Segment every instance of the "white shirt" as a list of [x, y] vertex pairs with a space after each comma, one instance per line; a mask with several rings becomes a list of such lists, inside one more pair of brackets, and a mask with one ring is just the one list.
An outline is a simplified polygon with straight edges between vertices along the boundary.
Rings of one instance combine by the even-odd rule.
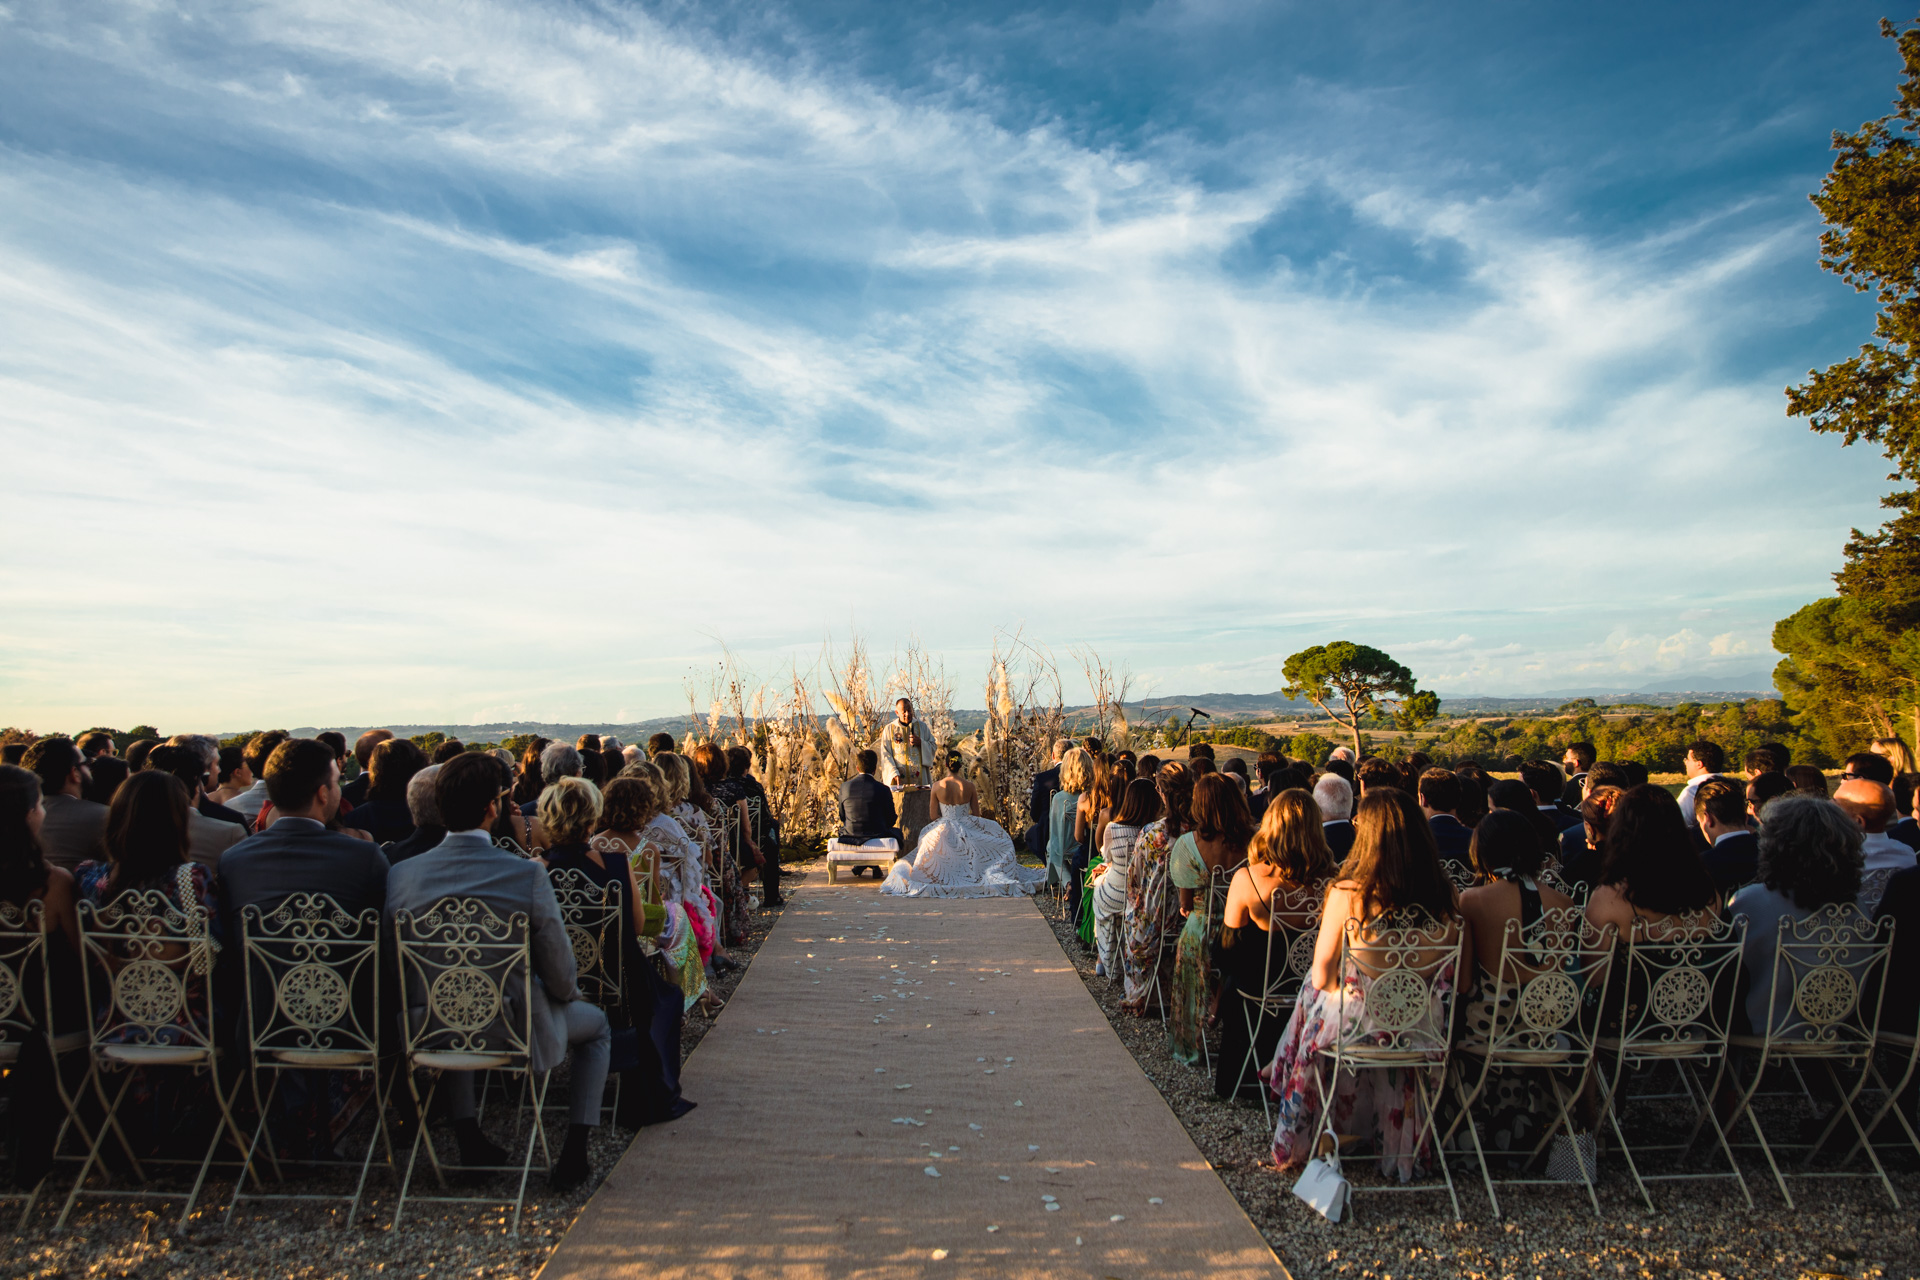
[[268, 800], [266, 781], [262, 778], [257, 780], [248, 790], [237, 795], [225, 803], [227, 807], [243, 814], [250, 820], [256, 820]]
[[1707, 773], [1692, 779], [1687, 783], [1678, 797], [1678, 802], [1682, 812], [1685, 824], [1690, 827], [1698, 827], [1694, 809], [1695, 794], [1700, 785], [1710, 778], [1722, 776], [1717, 774]]

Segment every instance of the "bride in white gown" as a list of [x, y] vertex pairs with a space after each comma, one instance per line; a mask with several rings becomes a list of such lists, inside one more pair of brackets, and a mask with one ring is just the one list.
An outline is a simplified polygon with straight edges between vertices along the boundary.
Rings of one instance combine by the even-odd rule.
[[1019, 866], [1012, 840], [998, 823], [975, 816], [976, 788], [958, 776], [961, 760], [958, 752], [949, 752], [946, 759], [947, 776], [934, 786], [932, 800], [939, 806], [940, 818], [921, 830], [913, 858], [896, 860], [882, 886], [882, 892], [896, 895], [958, 898], [1033, 894], [1046, 877], [1046, 869]]

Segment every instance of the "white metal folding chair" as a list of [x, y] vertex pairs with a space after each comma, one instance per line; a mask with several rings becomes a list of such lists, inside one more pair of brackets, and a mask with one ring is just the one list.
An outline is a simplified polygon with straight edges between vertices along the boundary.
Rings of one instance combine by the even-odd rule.
[[[1769, 1064], [1780, 1062], [1796, 1068], [1818, 1062], [1825, 1070], [1836, 1108], [1822, 1132], [1807, 1148], [1804, 1164], [1792, 1177], [1870, 1177], [1844, 1168], [1814, 1170], [1811, 1166], [1823, 1143], [1843, 1117], [1853, 1126], [1856, 1150], [1864, 1150], [1891, 1203], [1898, 1209], [1900, 1200], [1854, 1106], [1866, 1082], [1877, 1030], [1880, 993], [1892, 946], [1893, 920], [1872, 923], [1849, 903], [1824, 906], [1804, 919], [1781, 918], [1770, 985], [1770, 1024], [1757, 1034], [1732, 1036], [1732, 1045], [1757, 1052], [1751, 1084], [1743, 1090], [1725, 1128], [1733, 1132], [1743, 1117], [1752, 1129], [1788, 1208], [1794, 1204], [1775, 1151], [1801, 1145], [1768, 1139], [1754, 1101]], [[1840, 1078], [1841, 1066], [1856, 1073], [1850, 1086]]]
[[[548, 876], [575, 957], [578, 985], [584, 999], [602, 1009], [615, 1029], [627, 1027], [623, 938], [622, 884], [615, 880], [602, 887], [577, 870], [551, 869]], [[601, 844], [602, 857], [625, 859], [626, 852], [608, 840]], [[621, 1072], [610, 1073], [613, 1087], [612, 1111], [617, 1114]]]
[[[1409, 1071], [1415, 1087], [1414, 1148], [1430, 1144], [1458, 1222], [1462, 1218], [1458, 1198], [1437, 1132], [1436, 1103], [1448, 1069], [1452, 1045], [1451, 1031], [1458, 984], [1464, 974], [1465, 930], [1456, 919], [1436, 919], [1423, 910], [1414, 909], [1365, 923], [1350, 919], [1342, 936], [1336, 1036], [1316, 1057], [1323, 1139], [1339, 1151], [1339, 1136], [1333, 1128], [1335, 1087], [1342, 1072], [1393, 1069]], [[1433, 1192], [1443, 1188], [1417, 1185], [1353, 1186], [1353, 1192]]]
[[[1867, 1058], [1868, 1086], [1883, 1094], [1884, 1100], [1865, 1127], [1871, 1141], [1884, 1122], [1891, 1118], [1905, 1136], [1905, 1145], [1920, 1157], [1920, 1132], [1916, 1132], [1913, 1122], [1899, 1104], [1908, 1087], [1920, 1071], [1920, 1036], [1910, 1033], [1897, 1033], [1881, 1028], [1875, 1034], [1876, 1055]], [[1891, 1081], [1880, 1071], [1877, 1054], [1892, 1054], [1896, 1061], [1904, 1063]], [[1850, 1164], [1861, 1144], [1856, 1139], [1856, 1144], [1841, 1163]], [[1881, 1015], [1884, 1021], [1887, 1012], [1883, 1005]]]
[[1456, 890], [1464, 890], [1473, 886], [1478, 878], [1476, 871], [1464, 861], [1444, 857], [1440, 862], [1449, 880]]
[[[1464, 1036], [1456, 1044], [1453, 1082], [1460, 1109], [1445, 1137], [1449, 1139], [1462, 1124], [1467, 1128], [1495, 1218], [1502, 1212], [1473, 1110], [1498, 1072], [1522, 1070], [1538, 1073], [1552, 1089], [1557, 1112], [1526, 1156], [1525, 1165], [1537, 1160], [1557, 1134], [1572, 1140], [1579, 1130], [1572, 1111], [1594, 1068], [1599, 1010], [1603, 1008], [1615, 938], [1613, 925], [1599, 929], [1586, 922], [1579, 907], [1547, 909], [1524, 930], [1519, 920], [1507, 920], [1494, 979], [1493, 1022], [1486, 1037]], [[1578, 1157], [1579, 1172], [1596, 1216], [1600, 1209], [1586, 1158]], [[1507, 1184], [1561, 1184], [1559, 1179], [1521, 1176], [1498, 1179]]]
[[[1752, 1197], [1730, 1146], [1726, 1129], [1712, 1111], [1712, 1087], [1700, 1079], [1701, 1071], [1713, 1069], [1716, 1081], [1725, 1063], [1747, 921], [1744, 915], [1695, 927], [1635, 922], [1611, 983], [1621, 994], [1618, 1028], [1604, 1028], [1598, 1042], [1600, 1065], [1594, 1074], [1601, 1093], [1602, 1117], [1619, 1146], [1649, 1212], [1655, 1211], [1647, 1183], [1651, 1181], [1732, 1178], [1751, 1208]], [[1623, 1120], [1628, 1072], [1654, 1071], [1664, 1064], [1672, 1066], [1683, 1088], [1679, 1096], [1693, 1108], [1694, 1133], [1681, 1143], [1629, 1142]], [[1702, 1119], [1713, 1128], [1727, 1167], [1725, 1172], [1702, 1170], [1652, 1174], [1641, 1170], [1646, 1156], [1657, 1151], [1683, 1156], [1692, 1148]]]
[[[446, 1203], [503, 1203], [497, 1196], [411, 1195], [411, 1182], [423, 1144], [439, 1185], [446, 1188], [444, 1168], [426, 1130], [431, 1102], [446, 1072], [499, 1070], [521, 1078], [523, 1099], [531, 1093], [533, 1120], [521, 1164], [497, 1169], [520, 1174], [509, 1233], [517, 1236], [536, 1147], [549, 1168], [551, 1161], [541, 1120], [549, 1073], [533, 1069], [530, 1048], [534, 1003], [528, 917], [521, 912], [504, 919], [478, 898], [443, 898], [422, 914], [400, 911], [395, 915], [396, 948], [406, 1004], [404, 1030], [408, 1086], [414, 1096], [419, 1122], [395, 1207], [394, 1228], [399, 1227], [408, 1199]], [[431, 1072], [433, 1079], [424, 1098], [418, 1091], [417, 1071]], [[523, 1107], [516, 1109], [516, 1136]]]
[[1584, 910], [1591, 891], [1591, 886], [1583, 881], [1570, 881], [1559, 872], [1551, 867], [1543, 867], [1536, 876], [1537, 882], [1563, 894], [1573, 901], [1574, 905]]
[[[225, 1220], [230, 1224], [242, 1199], [282, 1201], [349, 1201], [346, 1227], [354, 1221], [376, 1149], [384, 1145], [389, 1169], [396, 1167], [386, 1123], [386, 1096], [381, 1084], [377, 1028], [380, 1024], [380, 914], [376, 907], [351, 915], [325, 894], [297, 893], [268, 911], [250, 904], [240, 914], [245, 1012], [258, 1122], [246, 1155], [250, 1167], [266, 1136], [272, 1109], [287, 1071], [343, 1072], [362, 1077], [373, 1085], [370, 1106], [373, 1122], [352, 1194], [244, 1194], [244, 1182], [237, 1183]], [[260, 1080], [268, 1075], [272, 1079], [263, 1097]]]
[[[206, 910], [180, 907], [162, 890], [125, 891], [104, 905], [82, 900], [77, 907], [83, 954], [82, 976], [87, 1008], [95, 1012], [89, 1027], [90, 1081], [104, 1112], [87, 1154], [55, 1226], [62, 1229], [81, 1195], [183, 1199], [185, 1203], [178, 1224], [185, 1229], [221, 1142], [230, 1138], [241, 1158], [241, 1177], [245, 1177], [247, 1141], [230, 1110], [241, 1080], [224, 1087], [220, 1067], [225, 1055], [216, 1043], [212, 992], [215, 951]], [[111, 1129], [127, 1144], [117, 1116], [138, 1071], [158, 1071], [177, 1067], [208, 1078], [219, 1115], [191, 1188], [186, 1194], [147, 1187], [144, 1165], [194, 1163], [174, 1158], [129, 1159], [133, 1171], [144, 1185], [138, 1190], [87, 1189], [86, 1180], [100, 1160], [107, 1132]], [[122, 1079], [110, 1099], [105, 1078], [117, 1073]]]
[[[1290, 1018], [1303, 986], [1310, 978], [1326, 887], [1325, 881], [1314, 885], [1277, 888], [1270, 898], [1264, 974], [1267, 982], [1259, 993], [1239, 992], [1239, 1014], [1246, 1028], [1248, 1047], [1235, 1079], [1244, 1080], [1259, 1050], [1259, 1036], [1267, 1020]], [[1263, 1084], [1259, 1090], [1264, 1114], [1272, 1125], [1270, 1091]]]
[[[34, 899], [19, 907], [0, 899], [0, 1071], [17, 1072], [24, 1055], [41, 1045], [50, 1056], [53, 1085], [64, 1111], [51, 1148], [57, 1153], [70, 1125], [81, 1134], [83, 1143], [91, 1144], [77, 1116], [75, 1101], [62, 1073], [63, 1059], [86, 1050], [88, 1039], [85, 1029], [60, 1033], [55, 1025], [48, 937], [44, 930], [44, 904]], [[23, 1230], [52, 1175], [51, 1167], [28, 1191], [0, 1197], [24, 1202], [16, 1230]], [[16, 1093], [11, 1106], [23, 1106], [27, 1101]]]

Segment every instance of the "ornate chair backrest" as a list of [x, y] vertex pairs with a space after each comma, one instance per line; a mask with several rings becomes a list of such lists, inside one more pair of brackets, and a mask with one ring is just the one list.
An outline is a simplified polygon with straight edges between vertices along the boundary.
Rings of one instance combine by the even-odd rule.
[[1449, 880], [1457, 891], [1472, 887], [1478, 879], [1478, 875], [1470, 865], [1463, 861], [1450, 858], [1442, 858], [1442, 866]]
[[1744, 915], [1696, 926], [1654, 925], [1637, 919], [1629, 935], [1625, 971], [1614, 979], [1626, 983], [1618, 1038], [1622, 1060], [1687, 1058], [1717, 1059], [1725, 1053], [1738, 986], [1747, 921]]
[[240, 917], [247, 1016], [253, 1056], [334, 1054], [376, 1056], [379, 1021], [380, 912], [374, 907], [352, 915], [324, 894], [296, 893], [268, 911], [257, 905], [245, 906]]
[[[1439, 919], [1416, 907], [1365, 922], [1348, 920], [1342, 937], [1340, 1030], [1335, 1041], [1336, 1067], [1420, 1063], [1443, 1065], [1449, 1053], [1456, 988], [1462, 974], [1465, 930], [1453, 916]], [[1355, 1016], [1349, 1014], [1348, 1004], [1357, 998], [1362, 1007]]]
[[1545, 866], [1535, 877], [1537, 882], [1563, 894], [1573, 901], [1575, 905], [1584, 909], [1591, 892], [1591, 886], [1583, 881], [1578, 882], [1570, 881], [1553, 868]]
[[43, 902], [30, 900], [20, 908], [0, 899], [0, 1065], [16, 1062], [24, 1044], [42, 1034], [34, 1008], [44, 1000], [46, 979], [44, 973], [46, 935], [43, 931]]
[[1880, 992], [1890, 960], [1894, 921], [1872, 923], [1850, 903], [1825, 905], [1802, 920], [1780, 919], [1772, 976], [1769, 1025], [1763, 1029], [1771, 1050], [1800, 1056], [1863, 1057], [1870, 1049], [1877, 1030]]
[[575, 958], [580, 989], [589, 1002], [612, 1011], [622, 1007], [623, 995], [622, 941], [623, 919], [621, 902], [623, 886], [614, 880], [601, 887], [582, 872], [572, 869], [551, 869], [549, 878]]
[[756, 846], [764, 843], [766, 836], [766, 805], [759, 795], [749, 795], [744, 799], [747, 806], [751, 833]]
[[1265, 970], [1266, 982], [1261, 1002], [1269, 1006], [1293, 1004], [1310, 976], [1326, 889], [1323, 884], [1307, 886], [1280, 886], [1269, 898], [1268, 955]]
[[1227, 898], [1233, 878], [1246, 863], [1244, 858], [1233, 865], [1213, 868], [1209, 872], [1205, 901], [1207, 933], [1208, 939], [1218, 939], [1223, 925]]
[[511, 837], [504, 836], [494, 839], [495, 847], [513, 853], [517, 856], [524, 858], [530, 858], [532, 854]]
[[78, 902], [78, 920], [83, 956], [82, 974], [88, 1009], [95, 1011], [90, 1034], [94, 1044], [214, 1049], [214, 1028], [211, 979], [216, 953], [207, 912], [196, 904], [184, 910], [162, 889], [124, 891], [107, 903]]
[[1495, 1015], [1487, 1046], [1489, 1060], [1536, 1064], [1583, 1061], [1592, 1053], [1597, 1035], [1598, 1011], [1603, 1005], [1616, 934], [1614, 926], [1597, 927], [1586, 921], [1581, 907], [1549, 908], [1527, 928], [1516, 919], [1506, 921], [1496, 973]]
[[396, 949], [408, 1007], [405, 1022], [407, 1052], [502, 1053], [515, 1059], [514, 1066], [528, 1066], [533, 996], [528, 917], [520, 912], [504, 919], [481, 899], [444, 897], [423, 913], [396, 912]]
[[738, 860], [742, 848], [740, 812], [735, 805], [728, 804], [723, 807], [720, 828], [720, 846], [728, 855]]

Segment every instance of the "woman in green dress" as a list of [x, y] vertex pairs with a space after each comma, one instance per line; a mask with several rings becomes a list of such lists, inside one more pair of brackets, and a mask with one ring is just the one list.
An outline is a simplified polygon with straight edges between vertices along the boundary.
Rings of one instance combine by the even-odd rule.
[[1224, 909], [1224, 893], [1216, 903], [1208, 890], [1214, 871], [1231, 871], [1243, 863], [1254, 828], [1246, 800], [1235, 782], [1220, 773], [1203, 774], [1194, 785], [1192, 808], [1194, 829], [1176, 840], [1170, 854], [1170, 879], [1179, 893], [1180, 909], [1185, 918], [1176, 949], [1169, 1031], [1173, 1057], [1188, 1065], [1198, 1064], [1203, 1054], [1206, 1022], [1212, 1011], [1214, 986], [1210, 962], [1211, 945], [1218, 940], [1219, 915]]

